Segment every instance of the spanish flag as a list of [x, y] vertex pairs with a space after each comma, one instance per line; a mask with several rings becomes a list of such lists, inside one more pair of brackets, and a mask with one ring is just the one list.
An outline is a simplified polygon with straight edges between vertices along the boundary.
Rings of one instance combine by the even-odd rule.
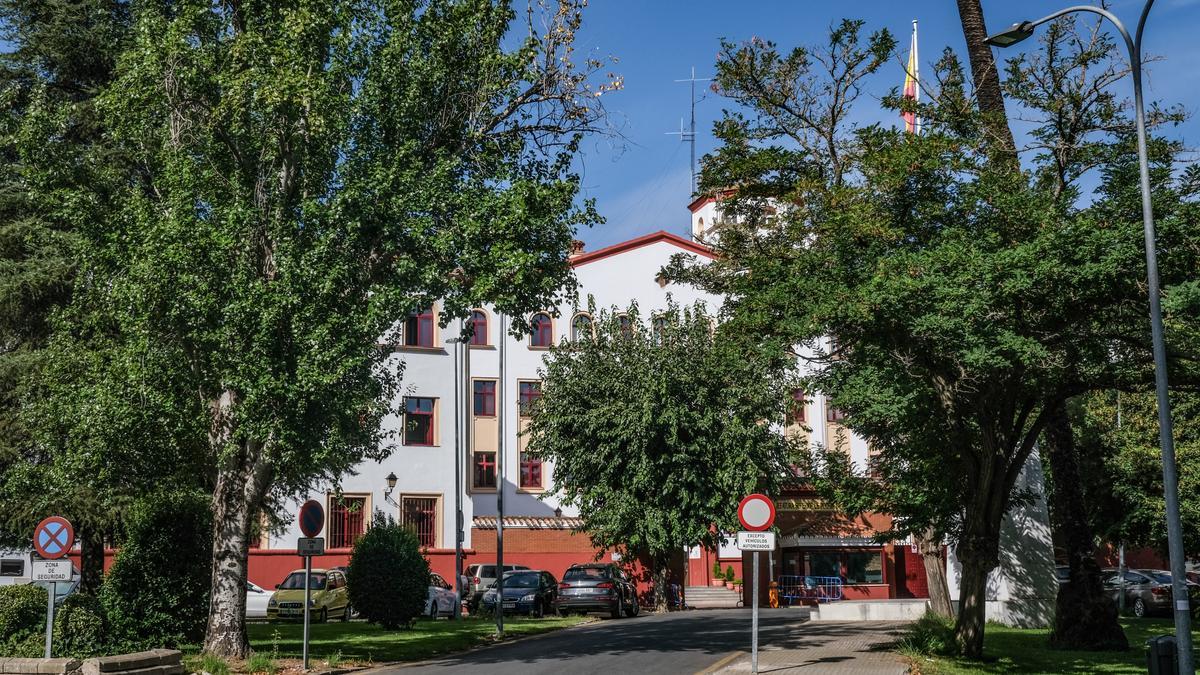
[[[919, 80], [919, 64], [917, 34], [917, 20], [913, 19], [913, 23], [910, 51], [905, 76], [903, 97], [918, 102], [920, 97]], [[903, 112], [902, 116], [905, 121], [905, 130], [910, 133], [920, 134], [920, 118], [913, 112]]]

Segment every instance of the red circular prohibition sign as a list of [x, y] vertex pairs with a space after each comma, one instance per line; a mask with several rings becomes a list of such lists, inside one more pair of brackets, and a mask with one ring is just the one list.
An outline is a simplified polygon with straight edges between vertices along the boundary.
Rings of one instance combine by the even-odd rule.
[[42, 559], [58, 559], [68, 554], [74, 543], [74, 534], [72, 525], [65, 518], [58, 516], [52, 516], [44, 519], [36, 526], [33, 538], [33, 544], [36, 551]]
[[738, 517], [741, 524], [747, 531], [765, 531], [772, 526], [776, 516], [776, 509], [772, 500], [763, 494], [755, 493], [747, 496], [741, 500], [738, 509]]

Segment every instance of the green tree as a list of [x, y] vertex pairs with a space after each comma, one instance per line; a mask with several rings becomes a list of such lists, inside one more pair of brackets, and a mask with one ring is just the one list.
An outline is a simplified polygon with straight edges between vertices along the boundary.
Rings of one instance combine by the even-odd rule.
[[417, 618], [423, 615], [428, 595], [430, 574], [429, 563], [421, 553], [419, 541], [412, 530], [377, 512], [369, 529], [355, 542], [349, 565], [348, 582], [349, 601], [361, 617], [388, 630], [410, 627]]
[[[584, 3], [566, 0], [536, 6], [519, 22], [511, 3], [470, 0], [210, 3], [189, 0], [176, 3], [133, 3], [130, 44], [116, 58], [116, 77], [97, 97], [96, 112], [110, 150], [104, 173], [69, 197], [88, 202], [104, 195], [105, 211], [80, 226], [82, 254], [71, 306], [92, 308], [112, 351], [105, 363], [137, 371], [139, 390], [162, 404], [162, 424], [174, 446], [201, 449], [213, 515], [211, 598], [204, 649], [223, 656], [245, 657], [244, 590], [251, 523], [263, 505], [340, 476], [366, 457], [382, 457], [392, 446], [378, 423], [394, 408], [402, 363], [379, 345], [393, 342], [401, 317], [440, 299], [445, 320], [487, 301], [513, 316], [554, 304], [571, 290], [568, 253], [575, 228], [597, 221], [590, 203], [575, 204], [579, 180], [569, 170], [581, 136], [604, 125], [599, 93], [621, 86], [618, 78], [599, 76], [600, 62], [576, 60], [573, 43]], [[94, 425], [116, 417], [97, 410]], [[126, 405], [107, 396], [117, 414]]]
[[[956, 513], [937, 508], [895, 513], [911, 527], [946, 529], [964, 567], [956, 638], [965, 655], [978, 658], [982, 654], [986, 577], [998, 564], [1000, 523], [1014, 500], [1013, 486], [1056, 406], [1071, 397], [1123, 378], [1148, 381], [1150, 360], [1140, 227], [1127, 137], [1121, 154], [1106, 163], [1093, 206], [1064, 213], [1057, 196], [1009, 162], [994, 160], [988, 142], [990, 116], [978, 114], [957, 58], [948, 52], [939, 62], [930, 104], [921, 108], [927, 134], [917, 137], [880, 125], [854, 128], [847, 121], [859, 83], [890, 54], [894, 42], [883, 32], [862, 41], [859, 22], [847, 22], [835, 28], [826, 49], [782, 54], [769, 41], [725, 46], [717, 66], [717, 88], [742, 106], [716, 124], [721, 147], [707, 158], [700, 186], [709, 195], [735, 184], [739, 191], [726, 201], [728, 220], [714, 243], [721, 255], [709, 265], [674, 261], [668, 276], [725, 295], [729, 330], [748, 346], [801, 346], [810, 355], [812, 387], [831, 396], [833, 405], [850, 413], [850, 426], [883, 452], [881, 477], [908, 481], [902, 487], [950, 499]], [[1158, 211], [1166, 286], [1188, 279], [1194, 269], [1195, 205], [1175, 198]], [[1180, 194], [1163, 163], [1168, 158], [1158, 153], [1157, 187], [1165, 194]]]
[[550, 352], [543, 375], [542, 392], [528, 429], [530, 451], [553, 463], [554, 488], [567, 504], [579, 508], [585, 530], [597, 548], [619, 548], [648, 563], [654, 577], [655, 605], [664, 609], [668, 562], [673, 554], [691, 545], [716, 546], [718, 533], [736, 529], [736, 502], [755, 490], [774, 492], [790, 472], [791, 448], [788, 440], [765, 420], [782, 420], [791, 393], [786, 380], [769, 377], [764, 363], [728, 348], [702, 305], [686, 309], [673, 305], [644, 325], [635, 305], [624, 315], [630, 322], [624, 328], [615, 309], [598, 314], [593, 338], [564, 344]]

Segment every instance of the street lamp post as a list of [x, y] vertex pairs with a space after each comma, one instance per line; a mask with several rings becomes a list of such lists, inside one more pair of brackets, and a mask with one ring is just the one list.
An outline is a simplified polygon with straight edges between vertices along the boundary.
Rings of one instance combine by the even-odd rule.
[[1167, 368], [1160, 299], [1155, 230], [1153, 218], [1142, 85], [1141, 41], [1145, 22], [1154, 1], [1148, 0], [1143, 9], [1133, 39], [1119, 19], [1103, 7], [1082, 5], [1065, 8], [1035, 21], [1024, 21], [988, 38], [985, 42], [996, 47], [1008, 47], [1031, 36], [1037, 26], [1070, 13], [1091, 12], [1109, 20], [1118, 30], [1128, 50], [1134, 91], [1137, 139], [1152, 337], [1164, 483], [1170, 564], [1172, 574], [1173, 608], [1179, 669], [1181, 673], [1194, 673], [1188, 592], [1185, 574], [1185, 564], [1172, 424], [1170, 409]]

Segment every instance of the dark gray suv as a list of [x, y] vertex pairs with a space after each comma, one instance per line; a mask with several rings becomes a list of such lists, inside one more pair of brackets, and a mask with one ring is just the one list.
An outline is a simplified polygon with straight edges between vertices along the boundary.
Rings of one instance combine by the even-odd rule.
[[605, 612], [612, 618], [619, 618], [623, 615], [637, 616], [639, 609], [636, 586], [616, 565], [600, 563], [573, 565], [566, 570], [560, 583], [555, 608], [562, 617], [573, 611], [584, 612]]

